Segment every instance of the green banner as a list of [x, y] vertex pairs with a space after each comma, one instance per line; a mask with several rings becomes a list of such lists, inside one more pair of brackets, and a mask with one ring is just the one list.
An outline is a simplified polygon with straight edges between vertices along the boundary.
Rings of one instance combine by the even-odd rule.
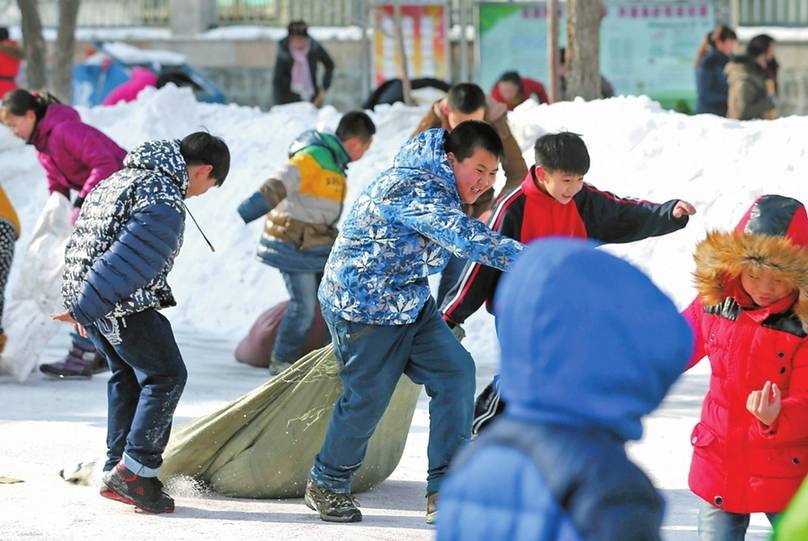
[[[715, 21], [713, 2], [708, 0], [663, 1], [605, 0], [606, 12], [601, 24], [601, 72], [612, 84], [617, 94], [645, 94], [670, 108], [686, 103], [692, 108], [695, 104], [696, 92], [693, 62], [696, 51], [705, 34], [713, 28]], [[506, 3], [479, 3], [478, 22], [478, 60], [481, 85], [487, 92], [502, 73], [511, 70], [546, 83], [548, 76], [547, 51], [547, 10], [544, 2]], [[561, 7], [559, 42], [562, 47], [566, 41], [565, 6]]]

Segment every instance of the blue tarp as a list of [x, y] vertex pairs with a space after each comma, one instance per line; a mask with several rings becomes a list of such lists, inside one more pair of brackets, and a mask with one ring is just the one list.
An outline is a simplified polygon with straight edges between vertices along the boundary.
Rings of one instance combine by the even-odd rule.
[[186, 63], [175, 65], [160, 65], [156, 63], [136, 64], [128, 64], [111, 54], [104, 47], [102, 43], [96, 43], [97, 50], [107, 56], [108, 60], [100, 63], [96, 62], [85, 62], [75, 65], [73, 71], [73, 105], [92, 106], [101, 104], [105, 97], [116, 87], [130, 79], [131, 68], [138, 65], [151, 70], [158, 74], [162, 71], [180, 72], [188, 76], [198, 87], [194, 91], [198, 100], [213, 103], [225, 103], [225, 97], [224, 92], [197, 69]]

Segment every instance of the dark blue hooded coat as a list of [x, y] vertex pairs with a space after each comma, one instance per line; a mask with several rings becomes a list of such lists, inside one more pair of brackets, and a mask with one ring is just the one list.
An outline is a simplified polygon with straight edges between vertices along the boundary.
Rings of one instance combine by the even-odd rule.
[[724, 69], [730, 59], [727, 55], [716, 49], [711, 49], [702, 59], [696, 69], [696, 77], [698, 98], [696, 113], [709, 113], [724, 117], [727, 117], [728, 93], [728, 84]]
[[646, 475], [625, 456], [624, 442], [642, 435], [641, 418], [655, 409], [685, 366], [693, 347], [692, 331], [671, 301], [638, 269], [582, 240], [548, 239], [531, 244], [504, 279], [495, 301], [502, 352], [501, 390], [508, 404], [505, 415], [456, 460], [452, 474], [445, 482], [439, 499], [438, 540], [532, 541], [547, 540], [658, 540], [664, 504]]

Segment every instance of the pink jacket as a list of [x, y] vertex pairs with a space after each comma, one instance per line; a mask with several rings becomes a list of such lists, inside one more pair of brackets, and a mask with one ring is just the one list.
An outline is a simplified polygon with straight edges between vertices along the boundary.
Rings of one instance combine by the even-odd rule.
[[71, 189], [78, 191], [81, 198], [85, 198], [95, 185], [121, 168], [126, 152], [102, 132], [93, 127], [81, 122], [78, 112], [71, 107], [61, 104], [50, 104], [42, 120], [37, 123], [30, 141], [38, 151], [38, 159], [46, 171], [49, 193], [58, 192], [69, 198]]
[[153, 72], [146, 68], [135, 66], [132, 70], [130, 79], [114, 88], [103, 101], [101, 105], [113, 105], [119, 102], [130, 102], [135, 100], [140, 92], [146, 87], [156, 87], [157, 77]]

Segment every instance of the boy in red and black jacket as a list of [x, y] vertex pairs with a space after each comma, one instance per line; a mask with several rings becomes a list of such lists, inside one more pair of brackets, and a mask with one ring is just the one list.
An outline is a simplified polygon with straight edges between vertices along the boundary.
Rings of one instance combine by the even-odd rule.
[[[526, 244], [540, 237], [558, 236], [588, 239], [600, 243], [625, 243], [674, 232], [684, 227], [695, 210], [689, 202], [676, 199], [660, 204], [634, 199], [624, 199], [584, 183], [583, 178], [590, 168], [590, 159], [585, 143], [578, 135], [569, 131], [541, 136], [534, 145], [536, 163], [518, 188], [500, 199], [488, 223], [493, 230]], [[501, 271], [476, 263], [469, 263], [442, 305], [443, 319], [452, 327], [459, 326], [485, 303], [490, 312]], [[504, 404], [499, 396], [496, 379], [478, 396], [473, 429], [475, 434], [504, 409]]]

